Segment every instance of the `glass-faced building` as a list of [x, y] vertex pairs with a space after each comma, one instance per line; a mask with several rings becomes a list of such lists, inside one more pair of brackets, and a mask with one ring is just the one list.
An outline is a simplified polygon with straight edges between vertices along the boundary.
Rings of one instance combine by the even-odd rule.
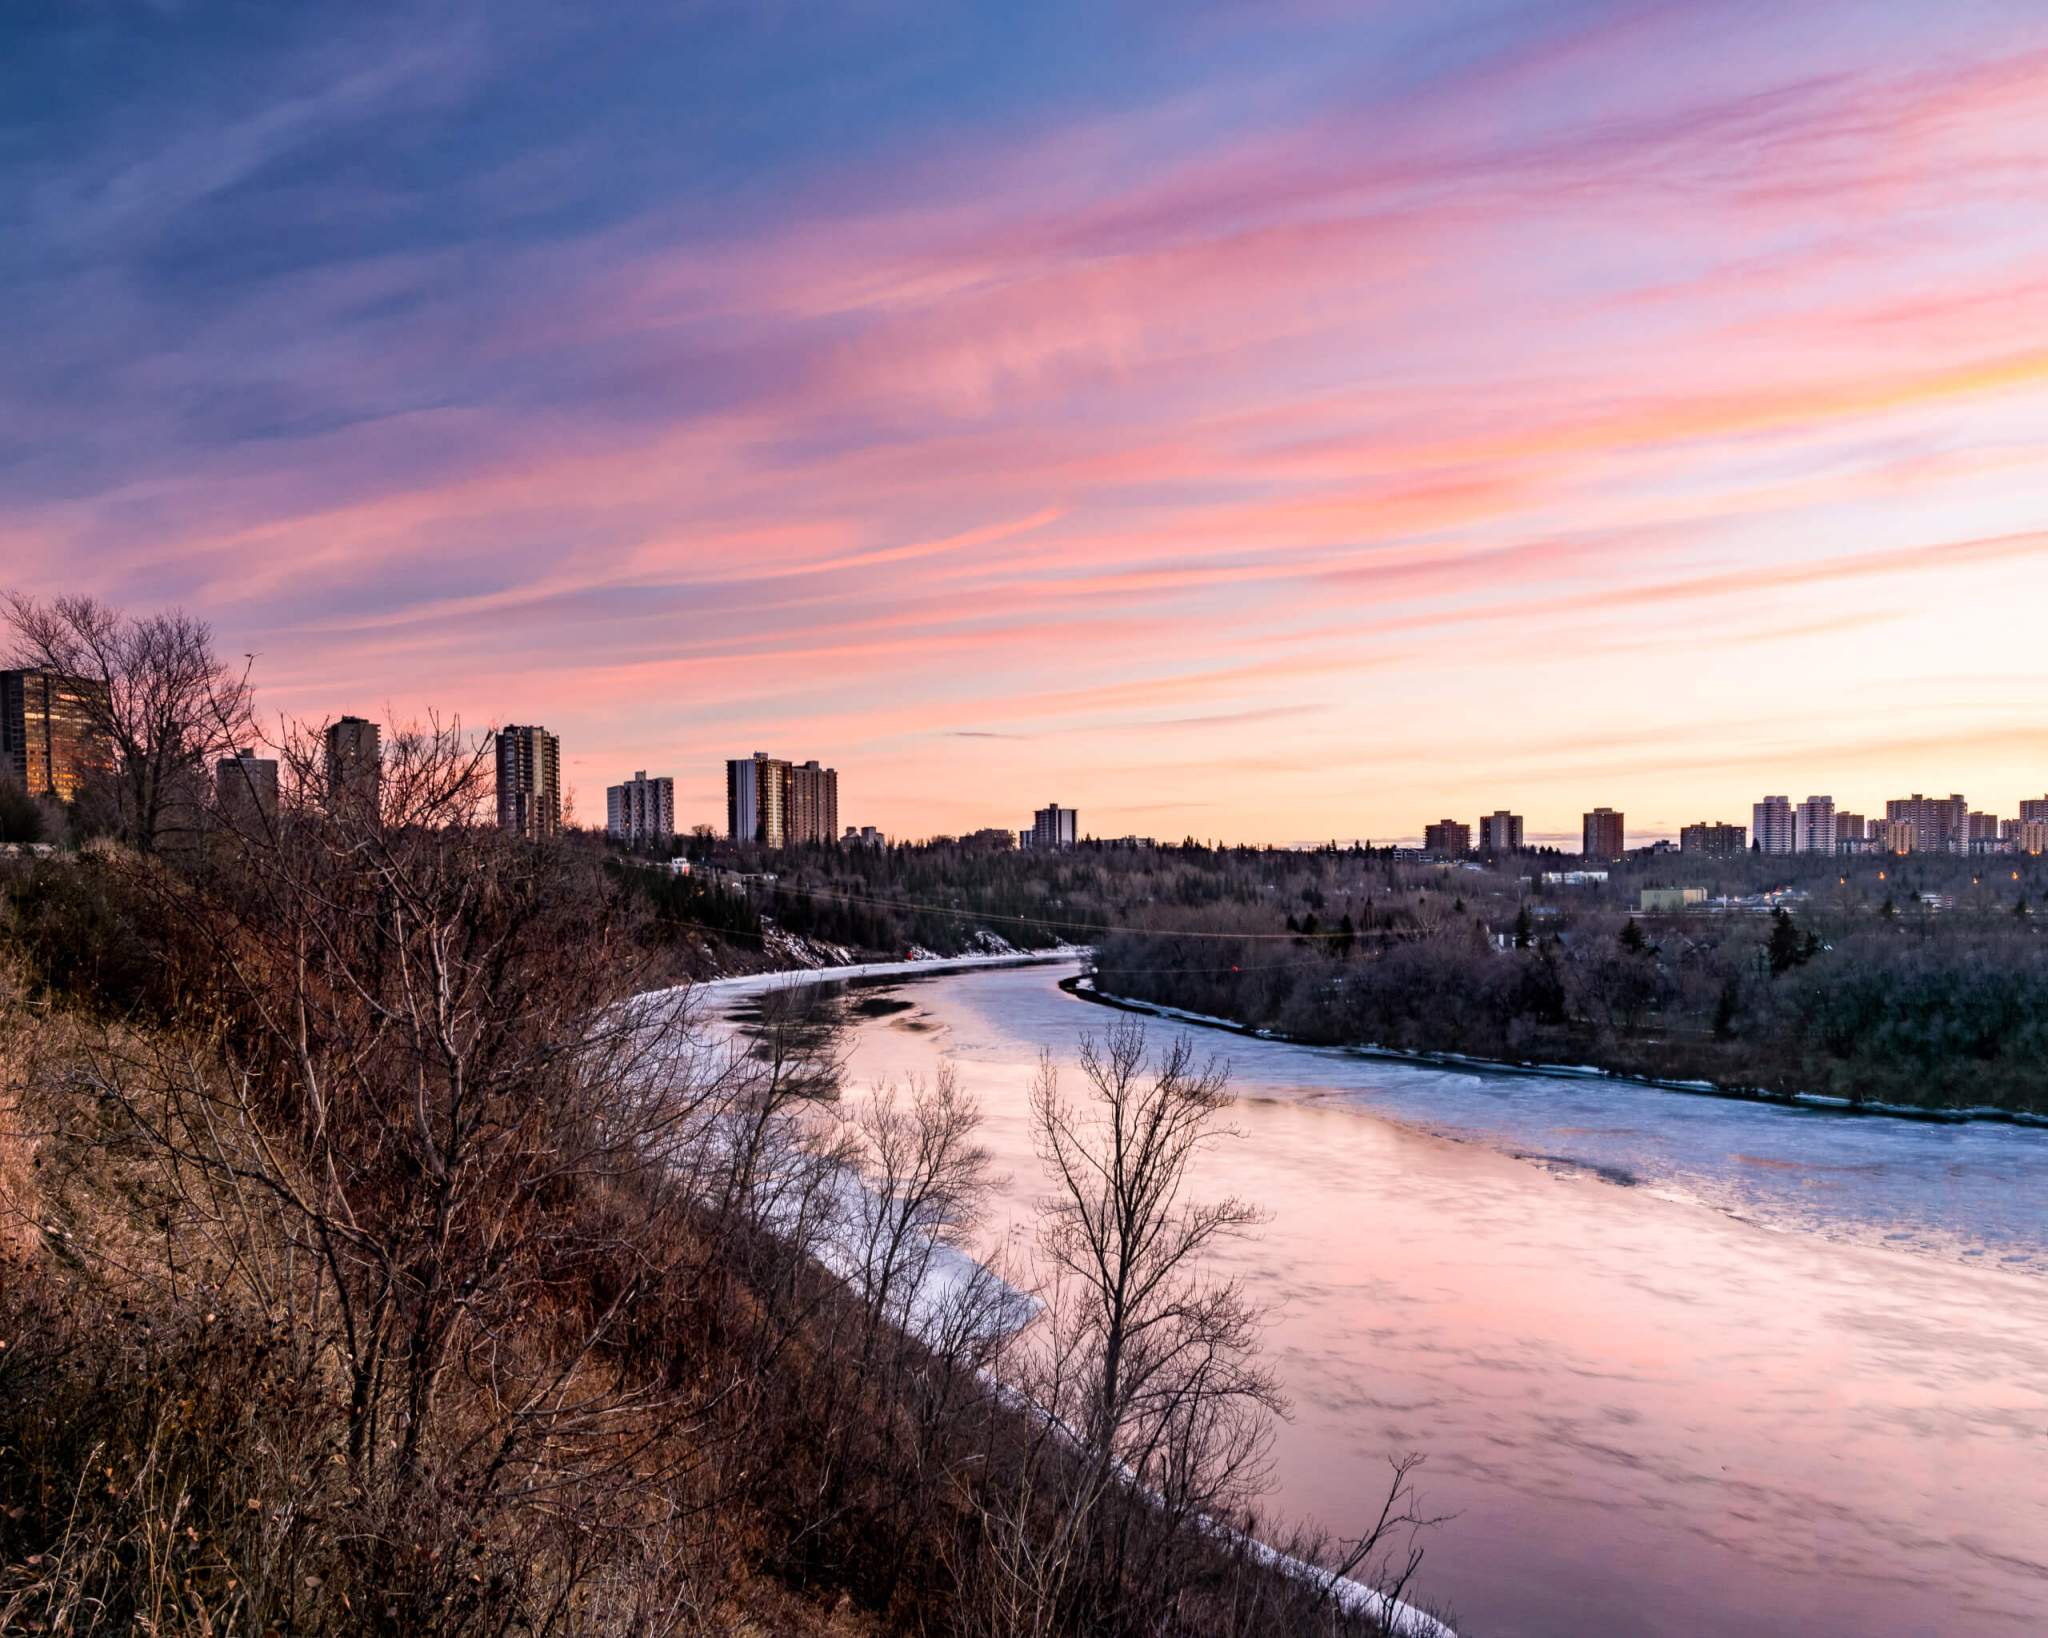
[[38, 670], [0, 671], [0, 774], [10, 774], [33, 795], [73, 801], [87, 776], [106, 762], [98, 723], [105, 690], [91, 680]]

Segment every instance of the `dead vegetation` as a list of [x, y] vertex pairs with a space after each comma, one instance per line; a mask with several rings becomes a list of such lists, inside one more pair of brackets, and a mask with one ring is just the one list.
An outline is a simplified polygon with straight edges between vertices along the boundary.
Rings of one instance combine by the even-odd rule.
[[[312, 738], [287, 735], [276, 818], [210, 818], [197, 845], [21, 866], [7, 885], [9, 966], [0, 1003], [0, 1630], [55, 1633], [630, 1633], [1227, 1634], [1377, 1631], [1338, 1603], [1329, 1576], [1281, 1573], [1247, 1538], [1273, 1390], [1253, 1359], [1243, 1296], [1202, 1278], [1201, 1251], [1248, 1217], [1184, 1197], [1185, 1160], [1212, 1132], [1222, 1087], [1177, 1049], [1155, 1059], [1134, 1032], [1106, 1042], [1071, 1104], [1049, 1080], [1040, 1108], [1058, 1194], [1035, 1302], [964, 1255], [986, 1179], [972, 1096], [950, 1077], [843, 1109], [829, 1098], [834, 1044], [805, 1019], [768, 1020], [760, 1051], [733, 1050], [702, 1028], [686, 994], [650, 1000], [643, 910], [584, 849], [528, 846], [480, 822], [485, 790], [477, 748], [437, 727], [391, 738], [378, 809], [327, 800]], [[1414, 1513], [1400, 1484], [1379, 1532], [1347, 1552], [1400, 1578]]]

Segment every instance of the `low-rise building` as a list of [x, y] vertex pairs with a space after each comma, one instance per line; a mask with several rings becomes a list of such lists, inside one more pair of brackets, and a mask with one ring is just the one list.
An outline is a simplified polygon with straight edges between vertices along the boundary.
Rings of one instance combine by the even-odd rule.
[[1638, 909], [1643, 912], [1678, 912], [1696, 906], [1704, 905], [1708, 892], [1704, 887], [1646, 888], [1639, 889]]

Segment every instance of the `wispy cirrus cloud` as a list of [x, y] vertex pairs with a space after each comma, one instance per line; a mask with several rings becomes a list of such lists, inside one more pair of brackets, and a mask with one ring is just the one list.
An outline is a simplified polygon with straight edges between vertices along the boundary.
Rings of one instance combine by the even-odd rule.
[[[2048, 681], [2022, 614], [2047, 594], [2048, 222], [2035, 206], [2048, 123], [2048, 20], [2024, 4], [1952, 14], [1839, 3], [1791, 18], [1720, 5], [1133, 11], [1101, 40], [1108, 80], [1063, 48], [1081, 12], [926, 18], [916, 51], [852, 14], [807, 29], [627, 6], [600, 32], [523, 5], [448, 13], [431, 31], [373, 9], [347, 37], [307, 15], [230, 38], [183, 19], [149, 21], [147, 42], [57, 19], [22, 29], [6, 67], [20, 231], [0, 256], [10, 369], [0, 383], [0, 552], [28, 586], [197, 605], [264, 662], [274, 704], [318, 713], [394, 696], [557, 726], [580, 782], [665, 763], [693, 813], [717, 804], [716, 760], [762, 743], [841, 764], [851, 816], [902, 830], [971, 828], [1054, 791], [1090, 807], [1211, 804], [1212, 822], [1257, 837], [1312, 810], [1343, 835], [1406, 833], [1420, 811], [1510, 801], [1558, 827], [1600, 800], [1728, 809], [1749, 800], [1731, 772], [1781, 755], [1747, 706], [1797, 718], [1817, 788], [1878, 770], [1829, 746], [1879, 742], [1889, 712], [1975, 660], [2021, 691]], [[1955, 782], [1998, 793], [2042, 782], [1987, 701], [1954, 705]], [[1708, 736], [1692, 762], [1544, 760], [1593, 722], [1608, 734]], [[59, 65], [107, 65], [124, 45], [145, 65], [114, 92], [58, 99]]]

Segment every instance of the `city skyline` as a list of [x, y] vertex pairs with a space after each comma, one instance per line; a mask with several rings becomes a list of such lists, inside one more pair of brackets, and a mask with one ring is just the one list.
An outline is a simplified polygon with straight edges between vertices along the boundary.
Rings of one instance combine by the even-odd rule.
[[0, 581], [34, 595], [83, 591], [135, 609], [182, 604], [256, 662], [267, 709], [317, 719], [325, 701], [550, 725], [585, 816], [625, 769], [673, 766], [679, 823], [717, 821], [716, 769], [732, 745], [818, 745], [862, 773], [862, 818], [895, 835], [1011, 823], [1056, 787], [1103, 834], [1409, 838], [1429, 813], [1472, 821], [1510, 795], [1533, 841], [1570, 837], [1589, 803], [1612, 804], [1646, 837], [1746, 812], [1755, 792], [1825, 790], [1863, 813], [1908, 790], [2022, 793], [2043, 786], [2048, 665], [2033, 628], [2048, 576], [2048, 230], [2032, 183], [2048, 136], [2048, 16], [2039, 5], [1534, 5], [1365, 12], [1302, 5], [1088, 8], [934, 17], [717, 15], [621, 6], [607, 28], [535, 6], [331, 18], [281, 10], [246, 30], [140, 9], [117, 24], [66, 10], [7, 23], [16, 230], [0, 281], [16, 326], [0, 403]]
[[[1417, 833], [1287, 839], [1189, 836], [1198, 841], [1314, 849], [1330, 841], [1410, 848], [1446, 856], [1544, 850], [1574, 852], [1604, 858], [1665, 842], [1705, 857], [1752, 850], [1768, 855], [1852, 852], [1969, 852], [1979, 843], [2016, 844], [2018, 852], [2048, 852], [2048, 795], [1978, 810], [1960, 791], [1939, 797], [1917, 793], [1883, 800], [1884, 818], [1868, 818], [1827, 793], [1810, 794], [1796, 805], [1782, 792], [1754, 800], [1748, 825], [1712, 816], [1665, 830], [1627, 823], [1626, 814], [1605, 804], [1581, 811], [1579, 831], [1526, 831], [1524, 817], [1500, 807], [1469, 822], [1450, 816], [1425, 823]], [[737, 841], [840, 843], [837, 769], [756, 753], [724, 760], [724, 823], [679, 814], [672, 775], [649, 776], [643, 768], [606, 789], [606, 819], [592, 826], [631, 841], [683, 836], [701, 828]], [[478, 737], [494, 751], [497, 825], [535, 835], [551, 834], [576, 808], [576, 788], [561, 777], [560, 737], [542, 728], [505, 726]], [[22, 721], [24, 701], [33, 688], [54, 701], [64, 688], [94, 685], [41, 672], [0, 672], [0, 777], [29, 786], [16, 762], [23, 759], [66, 785], [94, 757], [86, 740], [73, 740], [60, 763], [33, 762]], [[380, 778], [382, 725], [351, 714], [322, 720], [324, 801], [348, 783], [374, 807]], [[1023, 845], [1069, 846], [1079, 839], [1115, 841], [1079, 827], [1075, 808], [1054, 805], [1034, 810], [1032, 826], [1014, 833]], [[898, 833], [903, 841], [1013, 834], [1004, 826], [976, 826], [958, 831], [914, 828]], [[873, 841], [882, 829], [850, 826], [853, 841]], [[275, 760], [271, 760], [268, 808], [276, 809]], [[529, 817], [521, 803], [536, 794], [542, 809]], [[1596, 826], [1603, 827], [1600, 846], [1590, 845]], [[507, 745], [521, 745], [508, 767]]]

